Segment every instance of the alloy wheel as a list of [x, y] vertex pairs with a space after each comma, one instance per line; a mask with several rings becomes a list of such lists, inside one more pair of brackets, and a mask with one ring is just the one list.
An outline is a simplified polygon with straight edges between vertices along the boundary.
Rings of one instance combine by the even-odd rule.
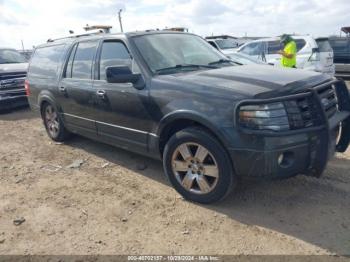
[[196, 194], [206, 194], [211, 192], [215, 187], [218, 181], [219, 177], [219, 169], [216, 161], [212, 153], [208, 149], [201, 145], [197, 143], [183, 143], [177, 147], [173, 154], [172, 159], [172, 168], [174, 173], [177, 180], [181, 185], [186, 190]]
[[59, 123], [58, 116], [56, 111], [53, 107], [52, 105], [47, 105], [45, 109], [45, 120], [48, 131], [51, 137], [57, 137], [59, 132]]

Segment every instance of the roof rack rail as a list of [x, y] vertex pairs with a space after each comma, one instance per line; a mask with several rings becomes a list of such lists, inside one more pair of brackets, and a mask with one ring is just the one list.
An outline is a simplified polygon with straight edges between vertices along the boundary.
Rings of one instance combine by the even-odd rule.
[[104, 30], [100, 29], [98, 31], [86, 33], [81, 34], [77, 34], [64, 37], [53, 39], [51, 39], [51, 38], [46, 41], [49, 42], [53, 42], [59, 40], [67, 39], [72, 38], [76, 38], [86, 36], [91, 36], [100, 34], [104, 34], [105, 33]]

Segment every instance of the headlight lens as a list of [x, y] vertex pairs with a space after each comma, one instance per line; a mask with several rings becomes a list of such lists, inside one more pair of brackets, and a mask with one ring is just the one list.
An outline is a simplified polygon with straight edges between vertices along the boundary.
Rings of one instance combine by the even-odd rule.
[[279, 102], [274, 103], [255, 105], [245, 105], [240, 107], [239, 116], [239, 122], [241, 126], [246, 128], [260, 130], [270, 130], [277, 131], [288, 130], [290, 129], [289, 124], [288, 117], [283, 103]]

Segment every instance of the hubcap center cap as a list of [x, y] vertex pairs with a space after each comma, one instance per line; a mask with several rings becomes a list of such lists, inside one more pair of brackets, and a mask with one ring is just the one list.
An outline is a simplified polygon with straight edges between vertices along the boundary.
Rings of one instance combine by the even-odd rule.
[[198, 164], [192, 164], [191, 168], [193, 172], [194, 171], [196, 173], [201, 170], [200, 169], [200, 168]]

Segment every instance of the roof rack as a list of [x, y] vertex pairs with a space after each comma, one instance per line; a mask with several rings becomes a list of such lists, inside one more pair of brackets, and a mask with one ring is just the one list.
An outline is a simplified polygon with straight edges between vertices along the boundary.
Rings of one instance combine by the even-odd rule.
[[96, 35], [106, 33], [110, 33], [112, 26], [106, 25], [95, 25], [89, 26], [88, 24], [84, 27], [83, 27], [86, 32], [87, 33], [79, 34], [73, 34], [75, 33], [71, 30], [68, 31], [72, 34], [71, 35], [64, 37], [53, 39], [48, 39], [47, 42], [55, 42], [53, 41], [59, 40], [71, 38], [75, 38], [79, 37]]
[[88, 33], [80, 34], [72, 35], [64, 37], [53, 39], [51, 39], [51, 38], [46, 41], [49, 42], [53, 42], [59, 40], [67, 39], [72, 38], [76, 38], [86, 36], [91, 36], [100, 34], [104, 34], [105, 32], [102, 30], [97, 31], [99, 32]]

